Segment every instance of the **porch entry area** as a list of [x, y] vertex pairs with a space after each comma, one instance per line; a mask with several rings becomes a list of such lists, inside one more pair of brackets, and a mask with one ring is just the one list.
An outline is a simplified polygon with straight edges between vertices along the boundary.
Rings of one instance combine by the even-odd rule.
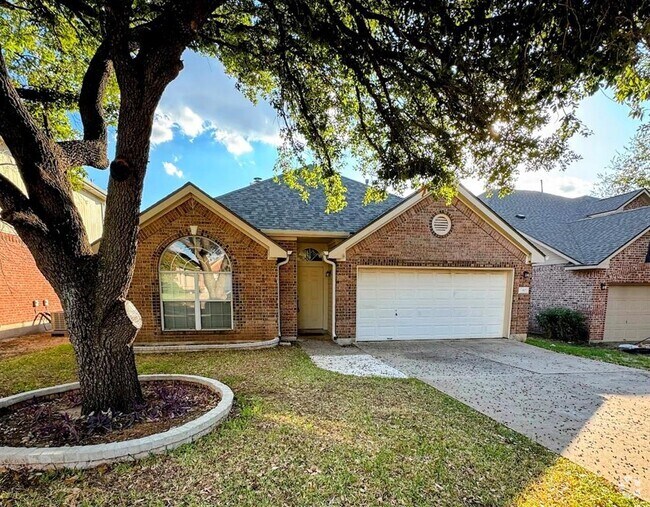
[[298, 289], [298, 335], [319, 336], [330, 334], [330, 316], [331, 286], [332, 282], [331, 275], [332, 266], [323, 261], [323, 252], [328, 250], [327, 244], [313, 243], [307, 243], [298, 245], [298, 265], [297, 269]]

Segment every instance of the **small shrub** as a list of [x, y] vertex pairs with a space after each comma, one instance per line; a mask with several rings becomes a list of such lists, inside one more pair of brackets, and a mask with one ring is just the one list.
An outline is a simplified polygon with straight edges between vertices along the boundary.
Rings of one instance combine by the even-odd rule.
[[569, 342], [588, 342], [588, 331], [585, 317], [581, 312], [567, 308], [558, 307], [556, 308], [548, 308], [539, 312], [536, 316], [536, 320], [548, 339]]

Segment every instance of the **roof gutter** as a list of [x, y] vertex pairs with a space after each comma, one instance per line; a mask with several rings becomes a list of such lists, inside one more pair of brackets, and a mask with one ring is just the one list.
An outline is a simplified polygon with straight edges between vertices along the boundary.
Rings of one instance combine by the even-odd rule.
[[309, 238], [307, 237], [316, 238], [324, 237], [335, 238], [347, 238], [351, 235], [349, 232], [333, 231], [317, 231], [309, 230], [277, 229], [261, 229], [262, 232], [269, 236], [278, 237], [296, 237]]
[[286, 265], [289, 261], [290, 256], [293, 252], [287, 249], [287, 256], [284, 260], [277, 262], [277, 272], [276, 276], [277, 292], [277, 312], [278, 334], [278, 338], [282, 339], [281, 322], [281, 309], [280, 298], [281, 294], [280, 287], [280, 267]]
[[605, 269], [609, 268], [609, 263], [600, 263], [602, 264], [594, 265], [590, 265], [570, 266], [565, 268], [566, 271], [575, 271], [588, 270]]
[[333, 341], [337, 339], [336, 331], [336, 263], [328, 258], [329, 252], [325, 251], [323, 254], [323, 261], [332, 266], [332, 277], [331, 275], [332, 283], [332, 327], [331, 332]]

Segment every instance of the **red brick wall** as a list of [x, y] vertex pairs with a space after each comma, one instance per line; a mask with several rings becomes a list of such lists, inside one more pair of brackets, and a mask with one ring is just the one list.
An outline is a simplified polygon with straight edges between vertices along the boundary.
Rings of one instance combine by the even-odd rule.
[[[539, 331], [533, 317], [542, 309], [555, 306], [562, 306], [582, 311], [587, 317], [591, 342], [603, 340], [608, 291], [607, 287], [614, 285], [650, 284], [650, 263], [644, 263], [650, 243], [650, 233], [648, 233], [611, 259], [608, 269], [566, 271], [564, 265], [536, 266], [533, 271], [531, 331]], [[601, 283], [605, 283], [606, 288], [601, 290]]]
[[[425, 266], [475, 268], [514, 268], [514, 284], [511, 323], [511, 334], [525, 334], [527, 329], [529, 306], [529, 295], [517, 293], [519, 286], [529, 286], [529, 280], [524, 278], [524, 271], [532, 272], [532, 266], [525, 264], [525, 254], [490, 226], [470, 209], [456, 198], [450, 206], [429, 196], [347, 251], [345, 261], [339, 261], [337, 269], [337, 289], [336, 332], [339, 338], [354, 338], [356, 326], [356, 283], [357, 267], [361, 265], [384, 266]], [[443, 237], [434, 236], [430, 228], [431, 218], [441, 212], [447, 213], [453, 222], [451, 232]]]
[[575, 271], [566, 271], [566, 264], [555, 264], [553, 265], [541, 265], [533, 267], [533, 277], [531, 293], [530, 332], [541, 332], [536, 320], [537, 314], [542, 310], [553, 307], [566, 307], [583, 313], [587, 319], [591, 334], [591, 327], [594, 326], [594, 332], [598, 328], [600, 319], [594, 315], [595, 295], [593, 290], [597, 287], [600, 291], [600, 285], [605, 273], [601, 270]]
[[288, 262], [284, 265], [280, 267], [280, 293], [281, 315], [281, 331], [283, 337], [297, 337], [298, 331], [297, 319], [298, 309], [297, 278], [297, 264], [298, 254], [296, 241], [277, 241], [278, 244], [287, 251], [292, 251]]
[[[0, 325], [4, 328], [12, 328], [18, 324], [32, 322], [38, 311], [44, 311], [43, 300], [49, 300], [49, 311], [61, 311], [61, 306], [59, 300], [54, 291], [38, 269], [31, 254], [26, 246], [17, 235], [8, 233], [0, 232]], [[41, 306], [35, 310], [33, 306], [33, 300], [38, 300]]]
[[[188, 199], [143, 228], [140, 232], [134, 277], [129, 296], [142, 315], [143, 326], [137, 338], [137, 342], [216, 342], [268, 340], [278, 336], [277, 310], [277, 269], [275, 260], [267, 258], [267, 249], [243, 233], [193, 199]], [[205, 330], [201, 331], [162, 331], [161, 318], [158, 269], [160, 256], [166, 247], [178, 238], [192, 234], [189, 227], [193, 225], [199, 226], [197, 234], [213, 239], [225, 250], [231, 260], [233, 272], [233, 309], [234, 329], [226, 331]]]
[[644, 193], [639, 196], [625, 206], [624, 209], [627, 210], [634, 209], [647, 206], [650, 206], [650, 197]]

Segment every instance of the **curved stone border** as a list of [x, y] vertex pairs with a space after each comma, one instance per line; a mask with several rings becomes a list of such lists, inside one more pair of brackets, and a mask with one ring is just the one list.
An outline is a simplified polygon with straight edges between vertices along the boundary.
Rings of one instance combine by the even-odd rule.
[[[152, 454], [159, 454], [196, 440], [209, 432], [226, 418], [232, 407], [234, 395], [231, 389], [224, 384], [215, 380], [199, 376], [175, 374], [139, 375], [141, 381], [176, 380], [197, 383], [208, 387], [219, 394], [221, 398], [218, 405], [201, 416], [182, 425], [163, 432], [140, 438], [120, 442], [91, 445], [41, 448], [37, 447], [0, 447], [0, 467], [15, 468], [27, 467], [35, 469], [60, 468], [90, 468], [102, 464], [139, 459]], [[35, 398], [70, 391], [79, 387], [79, 383], [70, 383], [22, 393], [0, 399], [0, 409]]]
[[218, 350], [254, 350], [276, 347], [281, 339], [276, 338], [270, 340], [249, 342], [231, 343], [199, 344], [166, 344], [136, 345], [133, 347], [135, 353], [164, 353], [187, 352], [192, 352]]

